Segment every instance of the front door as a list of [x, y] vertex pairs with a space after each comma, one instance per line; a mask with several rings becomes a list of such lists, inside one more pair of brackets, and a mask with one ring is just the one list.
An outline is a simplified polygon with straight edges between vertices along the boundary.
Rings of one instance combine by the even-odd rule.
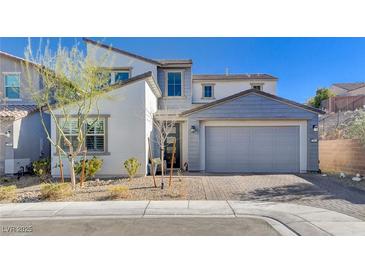
[[181, 145], [180, 130], [180, 123], [176, 123], [174, 127], [168, 137], [165, 144], [165, 154], [164, 156], [166, 160], [167, 164], [167, 168], [171, 168], [171, 163], [173, 148], [173, 144], [175, 140], [176, 142], [176, 147], [173, 168], [180, 168], [180, 149]]

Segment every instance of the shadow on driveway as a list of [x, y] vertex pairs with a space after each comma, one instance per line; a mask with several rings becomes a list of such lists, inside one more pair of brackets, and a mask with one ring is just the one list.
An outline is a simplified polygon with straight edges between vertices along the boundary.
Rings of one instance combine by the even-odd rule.
[[365, 192], [355, 188], [341, 185], [334, 177], [323, 177], [318, 174], [296, 174], [296, 176], [302, 179], [301, 182], [294, 182], [291, 184], [287, 185], [259, 188], [244, 192], [237, 192], [233, 194], [239, 197], [240, 200], [272, 201], [279, 202], [305, 201], [308, 200], [320, 200], [324, 201], [329, 200], [344, 200], [353, 204], [365, 205]]

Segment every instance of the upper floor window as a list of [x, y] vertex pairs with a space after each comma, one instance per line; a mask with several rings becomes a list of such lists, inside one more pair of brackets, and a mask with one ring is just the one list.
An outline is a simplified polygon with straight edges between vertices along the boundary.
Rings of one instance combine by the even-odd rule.
[[128, 71], [115, 71], [114, 74], [114, 79], [115, 83], [126, 80], [130, 78], [130, 72]]
[[11, 99], [19, 99], [20, 97], [20, 75], [18, 74], [6, 74], [5, 76], [4, 74], [5, 96], [6, 98]]
[[259, 91], [263, 91], [263, 84], [251, 84], [252, 89], [255, 89]]
[[205, 98], [213, 98], [213, 85], [211, 84], [203, 84], [203, 92], [202, 97]]
[[116, 71], [111, 71], [109, 74], [109, 85], [115, 84], [119, 82], [121, 82], [130, 78], [130, 71], [128, 70], [114, 70]]
[[182, 94], [182, 72], [168, 72], [167, 75], [167, 95], [170, 96], [181, 96]]

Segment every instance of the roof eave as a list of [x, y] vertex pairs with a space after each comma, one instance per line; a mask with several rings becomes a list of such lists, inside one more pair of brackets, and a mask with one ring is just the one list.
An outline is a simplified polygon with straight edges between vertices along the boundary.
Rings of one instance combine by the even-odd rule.
[[253, 93], [270, 98], [286, 104], [301, 108], [308, 111], [313, 112], [320, 114], [324, 114], [325, 112], [321, 110], [292, 101], [281, 97], [264, 92], [258, 91], [254, 89], [250, 89], [232, 95], [204, 105], [185, 111], [180, 114], [183, 116], [188, 116], [192, 114], [224, 103]]
[[163, 64], [155, 60], [151, 59], [123, 50], [110, 46], [107, 45], [97, 41], [87, 38], [83, 38], [83, 41], [87, 43], [90, 43], [97, 46], [114, 51], [118, 53], [126, 55], [131, 57], [134, 58], [160, 66]]

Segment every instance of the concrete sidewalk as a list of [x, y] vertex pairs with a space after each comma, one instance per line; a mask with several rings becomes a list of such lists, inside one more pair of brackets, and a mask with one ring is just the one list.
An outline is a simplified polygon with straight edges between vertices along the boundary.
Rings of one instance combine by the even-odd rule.
[[111, 201], [89, 202], [48, 202], [16, 204], [0, 204], [0, 221], [21, 220], [76, 218], [74, 219], [91, 218], [150, 218], [173, 217], [210, 217], [229, 218], [252, 217], [263, 219], [267, 222], [282, 235], [301, 235], [305, 236], [326, 235], [365, 235], [365, 222], [361, 220], [339, 213], [319, 208], [284, 203], [264, 202], [229, 201], [206, 201], [184, 200], [182, 201]]

